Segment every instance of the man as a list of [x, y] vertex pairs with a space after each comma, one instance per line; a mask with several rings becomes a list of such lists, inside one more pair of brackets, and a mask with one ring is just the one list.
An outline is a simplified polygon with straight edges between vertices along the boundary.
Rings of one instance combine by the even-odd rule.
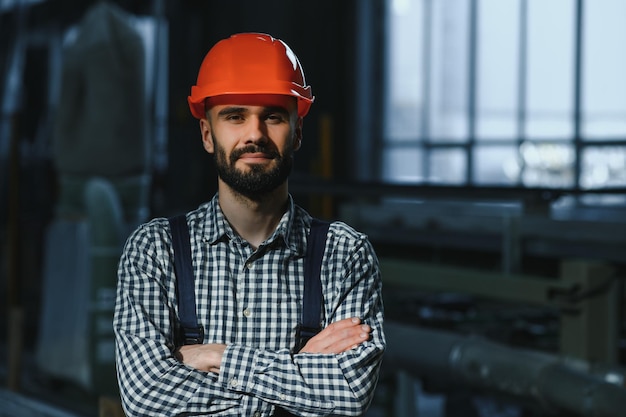
[[321, 308], [321, 330], [300, 349], [295, 348], [298, 324], [302, 313], [304, 258], [312, 218], [292, 201], [286, 181], [293, 163], [293, 154], [301, 146], [303, 119], [314, 100], [297, 58], [285, 43], [266, 34], [237, 34], [216, 44], [206, 55], [188, 101], [193, 115], [198, 118], [205, 151], [214, 154], [218, 175], [218, 192], [210, 202], [185, 215], [190, 232], [198, 320], [204, 331], [203, 344], [176, 346], [179, 313], [170, 229], [166, 219], [155, 219], [137, 229], [128, 239], [120, 263], [115, 319], [117, 368], [123, 406], [128, 416], [221, 415], [256, 416], [287, 415], [317, 416], [328, 415], [359, 415], [365, 412], [372, 398], [385, 345], [380, 275], [376, 256], [367, 238], [341, 222], [333, 222], [328, 230], [321, 270], [323, 300]]

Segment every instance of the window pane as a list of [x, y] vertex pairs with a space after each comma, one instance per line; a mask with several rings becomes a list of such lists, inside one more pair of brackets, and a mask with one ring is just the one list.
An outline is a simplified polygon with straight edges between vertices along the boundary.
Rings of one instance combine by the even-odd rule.
[[612, 137], [626, 137], [626, 56], [623, 52], [626, 38], [626, 3], [622, 0], [595, 0], [585, 2], [584, 37], [583, 49], [584, 63], [583, 68], [584, 82], [582, 132], [585, 139], [608, 139]]
[[574, 42], [575, 36], [574, 31], [575, 13], [573, 0], [529, 0], [528, 6], [527, 97], [527, 116], [526, 135], [531, 138], [571, 139], [573, 132], [573, 85]]
[[582, 156], [581, 179], [581, 187], [586, 188], [621, 187], [626, 186], [626, 146], [610, 146], [606, 147], [590, 147], [583, 150]]
[[464, 149], [437, 149], [431, 151], [429, 155], [429, 183], [438, 184], [461, 184], [465, 182], [466, 177], [467, 161]]
[[400, 141], [413, 140], [419, 137], [422, 125], [421, 119], [423, 106], [422, 95], [423, 88], [420, 76], [423, 72], [422, 53], [422, 33], [419, 29], [423, 20], [423, 1], [397, 0], [391, 0], [388, 4], [387, 14], [388, 18], [387, 27], [386, 87], [385, 120], [384, 128], [387, 141]]
[[471, 0], [449, 0], [445, 2], [427, 2], [415, 0], [391, 0], [388, 6], [387, 67], [387, 84], [385, 130], [387, 140], [398, 141], [414, 141], [425, 137], [433, 141], [466, 141], [468, 133], [467, 108], [468, 46], [468, 8]]
[[432, 26], [431, 37], [430, 79], [429, 126], [430, 140], [434, 142], [445, 141], [466, 142], [468, 134], [468, 92], [469, 60], [468, 56], [469, 12], [470, 0], [448, 0], [444, 1], [431, 2], [432, 14], [430, 21]]
[[404, 148], [387, 149], [384, 153], [383, 158], [383, 180], [391, 182], [421, 182], [424, 180], [423, 173], [423, 166], [422, 161], [423, 153], [421, 149], [413, 148]]
[[477, 139], [499, 139], [517, 137], [517, 126], [516, 122], [518, 97], [517, 93], [519, 73], [518, 69], [520, 8], [518, 0], [483, 0], [478, 2], [478, 43], [477, 116], [476, 131]]
[[[488, 185], [522, 185], [534, 187], [574, 187], [577, 177], [582, 187], [591, 188], [626, 185], [625, 146], [582, 148], [580, 164], [576, 164], [574, 107], [576, 98], [575, 71], [577, 0], [386, 0], [387, 22], [384, 137], [382, 169], [384, 180], [457, 184], [466, 182], [468, 169], [465, 144], [473, 132], [475, 136], [470, 144], [472, 183]], [[581, 136], [584, 141], [626, 139], [626, 54], [620, 53], [626, 34], [626, 0], [595, 0], [583, 2], [582, 44]], [[476, 14], [477, 45], [471, 45], [470, 19], [475, 6]], [[469, 107], [474, 98], [476, 106], [475, 131], [469, 132]], [[470, 51], [476, 51], [476, 80], [470, 80]], [[426, 146], [422, 141], [438, 144], [451, 141], [460, 144], [458, 148]], [[475, 85], [475, 97], [470, 97], [469, 85]], [[519, 147], [517, 140], [525, 140]]]
[[501, 146], [475, 145], [473, 155], [473, 173], [474, 183], [480, 185], [513, 185], [517, 183], [518, 164], [517, 161], [518, 154], [517, 149], [514, 145], [508, 146]]

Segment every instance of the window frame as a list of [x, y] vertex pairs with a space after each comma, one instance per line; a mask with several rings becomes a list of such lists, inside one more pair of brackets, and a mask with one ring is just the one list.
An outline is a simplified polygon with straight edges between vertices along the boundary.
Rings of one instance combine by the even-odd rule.
[[[617, 138], [582, 138], [583, 113], [584, 25], [585, 0], [574, 0], [574, 26], [573, 77], [571, 114], [572, 134], [567, 139], [546, 137], [542, 138], [529, 137], [526, 132], [527, 105], [528, 13], [528, 0], [520, 0], [519, 33], [517, 94], [518, 108], [515, 115], [517, 130], [515, 139], [503, 139], [477, 140], [477, 89], [478, 7], [479, 0], [470, 0], [469, 4], [467, 120], [467, 140], [462, 142], [451, 140], [435, 140], [427, 135], [418, 137], [425, 132], [417, 132], [414, 138], [397, 142], [389, 141], [385, 129], [385, 116], [368, 118], [365, 114], [386, 115], [385, 95], [389, 87], [385, 60], [388, 56], [387, 45], [387, 17], [389, 0], [367, 0], [359, 3], [359, 23], [357, 27], [360, 44], [357, 55], [359, 60], [357, 78], [359, 86], [367, 86], [357, 98], [357, 134], [357, 148], [361, 155], [369, 155], [355, 163], [357, 180], [392, 181], [385, 179], [383, 155], [389, 150], [418, 151], [421, 165], [419, 178], [401, 182], [432, 186], [447, 185], [431, 181], [429, 177], [432, 170], [429, 164], [432, 155], [447, 150], [459, 150], [465, 154], [465, 178], [455, 185], [489, 187], [488, 183], [477, 181], [476, 172], [476, 153], [478, 149], [507, 145], [515, 147], [519, 156], [521, 144], [528, 143], [543, 145], [564, 145], [572, 147], [574, 156], [572, 185], [551, 186], [539, 185], [539, 187], [564, 189], [579, 192], [595, 188], [582, 185], [583, 168], [583, 157], [586, 150], [607, 149], [613, 146], [626, 147], [626, 136]], [[537, 187], [537, 185], [525, 185], [522, 179], [526, 168], [522, 166], [516, 180], [507, 186], [525, 188]], [[427, 86], [430, 75], [428, 55], [424, 58], [423, 85]], [[610, 190], [624, 189], [623, 185], [605, 187]], [[423, 0], [427, 10], [433, 0]], [[382, 35], [383, 40], [375, 41], [375, 34]], [[428, 23], [421, 27], [426, 33], [429, 29]], [[430, 34], [424, 33], [424, 38], [428, 43]], [[425, 24], [429, 19], [425, 12]], [[363, 107], [364, 96], [368, 97]], [[502, 186], [501, 182], [492, 185]], [[423, 49], [428, 52], [428, 46]], [[423, 94], [428, 97], [427, 91]]]

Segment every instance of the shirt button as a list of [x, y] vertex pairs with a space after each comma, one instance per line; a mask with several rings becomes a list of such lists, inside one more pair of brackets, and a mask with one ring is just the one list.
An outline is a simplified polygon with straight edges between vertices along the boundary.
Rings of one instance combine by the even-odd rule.
[[238, 386], [238, 382], [236, 378], [234, 378], [230, 380], [230, 386], [233, 387], [233, 388]]
[[252, 261], [249, 261], [245, 263], [245, 268], [250, 269], [248, 270], [252, 270], [254, 267], [254, 265]]
[[247, 308], [243, 310], [243, 315], [246, 317], [250, 317], [251, 315], [251, 311]]
[[253, 417], [259, 417], [261, 416], [261, 412], [257, 411], [256, 410], [253, 414]]
[[285, 395], [281, 393], [280, 395], [279, 393], [279, 399], [284, 400], [286, 399], [286, 396]]

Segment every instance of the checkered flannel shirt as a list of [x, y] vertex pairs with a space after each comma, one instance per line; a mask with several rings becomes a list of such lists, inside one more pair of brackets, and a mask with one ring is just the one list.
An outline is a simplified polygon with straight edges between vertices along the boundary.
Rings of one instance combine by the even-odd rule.
[[341, 354], [292, 353], [296, 340], [296, 329], [302, 314], [304, 256], [311, 217], [289, 198], [289, 206], [272, 235], [256, 251], [234, 232], [220, 210], [217, 196], [186, 215], [190, 230], [198, 320], [205, 330], [204, 343], [227, 344], [219, 374], [199, 371], [180, 362], [173, 355], [178, 313], [171, 239], [167, 219], [157, 218], [141, 226], [128, 237], [119, 265], [117, 296], [114, 321], [118, 377], [123, 405], [128, 416], [175, 416], [180, 415], [271, 416], [277, 405], [301, 416], [342, 415], [358, 415], [364, 412], [372, 399], [385, 346], [380, 273], [376, 256], [367, 237], [341, 222], [333, 222], [329, 230], [321, 273], [323, 291], [322, 326], [349, 317], [357, 316], [372, 327], [371, 340]]

